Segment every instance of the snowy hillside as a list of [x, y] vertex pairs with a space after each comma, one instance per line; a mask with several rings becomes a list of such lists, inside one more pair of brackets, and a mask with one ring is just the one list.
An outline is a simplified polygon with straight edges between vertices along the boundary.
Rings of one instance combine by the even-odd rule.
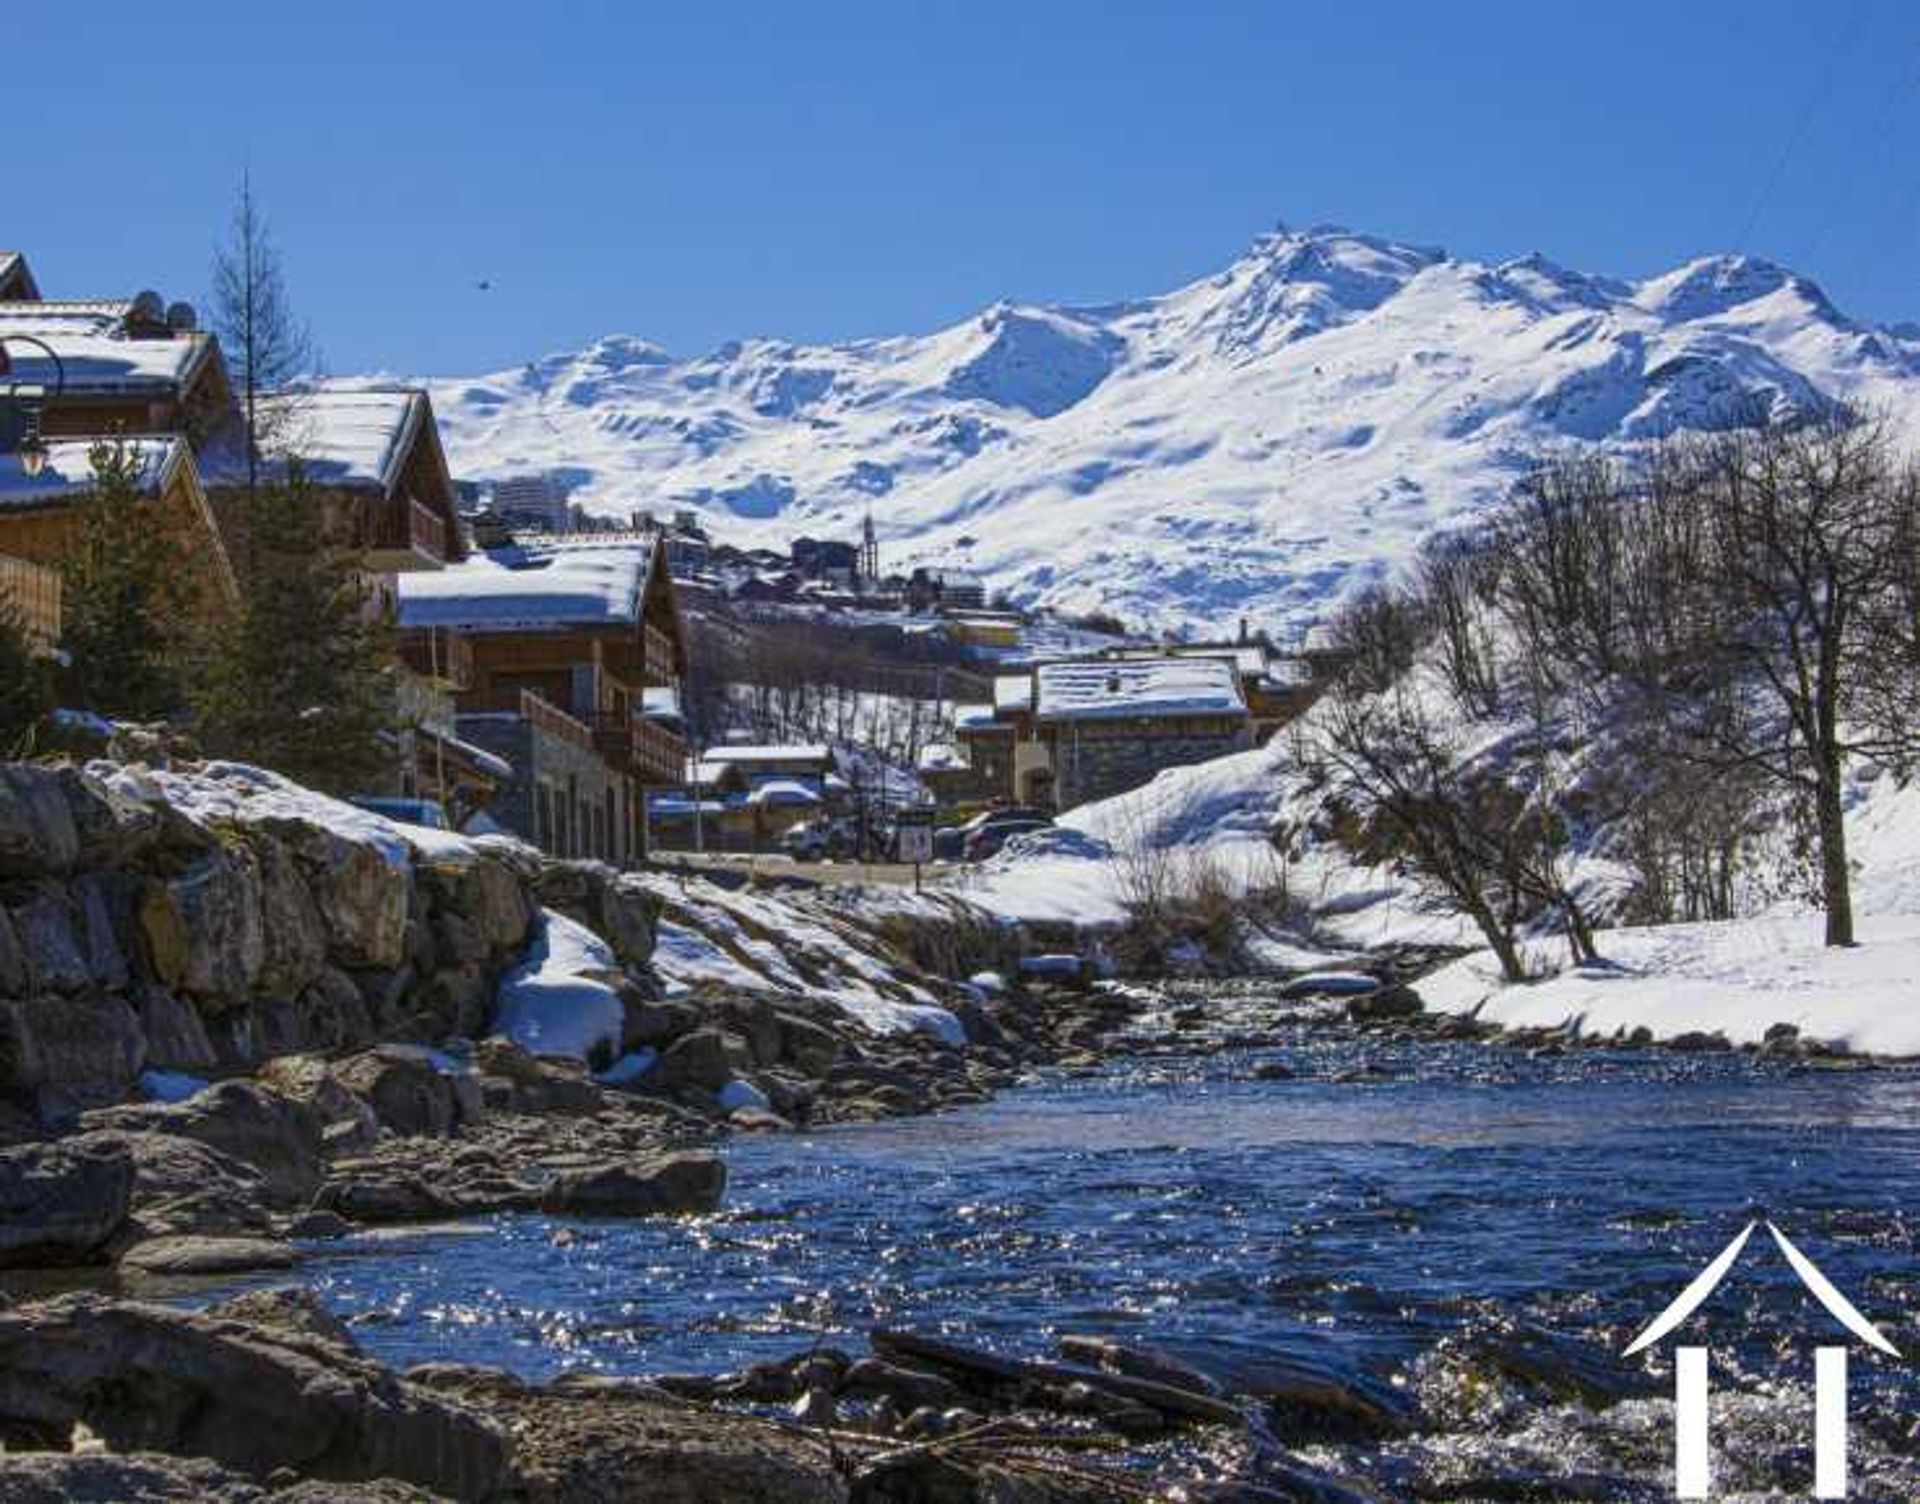
[[1223, 272], [1163, 296], [1105, 308], [998, 307], [937, 334], [812, 348], [756, 339], [687, 360], [624, 336], [495, 375], [430, 382], [456, 472], [475, 479], [547, 467], [568, 472], [590, 511], [698, 507], [729, 540], [783, 540], [801, 531], [851, 537], [871, 507], [889, 565], [966, 562], [1025, 603], [1113, 611], [1150, 624], [1218, 630], [1243, 613], [1280, 633], [1320, 616], [1331, 598], [1380, 574], [1432, 532], [1474, 516], [1542, 448], [1637, 439], [1721, 421], [1753, 397], [1781, 408], [1840, 398], [1920, 415], [1920, 343], [1848, 322], [1808, 280], [1756, 259], [1709, 257], [1639, 284], [1579, 274], [1534, 257], [1491, 267], [1346, 231], [1322, 229], [1269, 235]]

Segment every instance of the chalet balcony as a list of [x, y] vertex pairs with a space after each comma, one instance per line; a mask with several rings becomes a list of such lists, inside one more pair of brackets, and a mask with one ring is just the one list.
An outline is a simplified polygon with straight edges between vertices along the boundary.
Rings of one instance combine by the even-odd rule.
[[448, 560], [452, 546], [449, 524], [434, 511], [409, 497], [401, 496], [384, 500], [375, 507], [368, 531], [368, 567], [375, 572], [392, 573], [441, 568]]
[[679, 737], [659, 726], [632, 716], [599, 715], [593, 721], [594, 744], [601, 756], [610, 764], [649, 785], [678, 784], [682, 779], [686, 754], [685, 744]]

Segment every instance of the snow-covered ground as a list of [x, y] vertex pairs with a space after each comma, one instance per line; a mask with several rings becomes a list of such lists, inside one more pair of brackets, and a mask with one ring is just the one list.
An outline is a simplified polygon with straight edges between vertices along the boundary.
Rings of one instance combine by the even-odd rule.
[[1802, 1035], [1858, 1051], [1894, 1055], [1920, 1054], [1920, 915], [1869, 915], [1860, 923], [1861, 944], [1851, 949], [1825, 948], [1817, 916], [1781, 913], [1731, 922], [1613, 930], [1601, 938], [1605, 964], [1578, 968], [1523, 986], [1502, 985], [1487, 952], [1475, 952], [1423, 980], [1418, 990], [1429, 1008], [1448, 1013], [1476, 1013], [1480, 1019], [1507, 1027], [1578, 1025], [1582, 1033], [1603, 1036], [1644, 1027], [1661, 1039], [1687, 1032], [1722, 1033], [1732, 1043], [1758, 1043], [1773, 1025], [1793, 1025]]
[[[651, 872], [636, 878], [666, 903], [652, 965], [672, 993], [707, 987], [775, 996], [800, 996], [827, 1001], [876, 1033], [925, 1032], [959, 1045], [966, 1039], [959, 1020], [924, 989], [897, 977], [891, 963], [874, 949], [872, 939], [832, 913], [749, 887], [731, 890], [699, 878]], [[912, 906], [911, 896], [876, 892], [870, 895], [863, 918], [877, 919], [883, 906]]]
[[1164, 295], [1092, 309], [1001, 304], [945, 331], [821, 347], [752, 339], [687, 359], [625, 336], [493, 374], [428, 382], [455, 472], [474, 480], [552, 468], [574, 484], [585, 508], [624, 517], [638, 495], [656, 509], [695, 508], [727, 540], [783, 544], [797, 533], [853, 539], [870, 511], [890, 569], [922, 563], [971, 569], [1022, 602], [1221, 634], [1243, 613], [1280, 634], [1322, 616], [1342, 594], [1391, 570], [1430, 535], [1476, 517], [1543, 449], [1635, 441], [1678, 427], [1723, 423], [1744, 401], [1805, 406], [1826, 396], [1920, 414], [1920, 343], [1846, 320], [1810, 281], [1757, 259], [1710, 256], [1640, 283], [1583, 274], [1532, 256], [1493, 266], [1343, 230], [1315, 229], [1266, 236], [1221, 272]]
[[[1899, 787], [1888, 773], [1867, 769], [1854, 779], [1848, 817], [1861, 945], [1833, 952], [1822, 946], [1822, 917], [1802, 900], [1777, 901], [1733, 922], [1606, 930], [1598, 937], [1606, 964], [1519, 986], [1501, 986], [1489, 956], [1478, 950], [1420, 983], [1430, 1007], [1506, 1024], [1556, 1027], [1577, 1019], [1588, 1033], [1647, 1027], [1659, 1038], [1718, 1030], [1735, 1042], [1761, 1039], [1773, 1024], [1792, 1024], [1805, 1035], [1876, 1053], [1920, 1055], [1920, 786]], [[1136, 792], [1071, 811], [1056, 830], [1016, 840], [996, 860], [948, 878], [955, 890], [1008, 917], [1110, 924], [1124, 916], [1130, 851], [1146, 845], [1178, 861], [1207, 860], [1248, 888], [1272, 888], [1283, 872], [1290, 894], [1316, 913], [1311, 943], [1276, 934], [1253, 942], [1256, 960], [1289, 971], [1326, 965], [1344, 952], [1395, 941], [1478, 946], [1480, 936], [1461, 915], [1435, 904], [1394, 871], [1360, 867], [1335, 847], [1309, 844], [1282, 868], [1270, 833], [1302, 814], [1304, 795], [1285, 734], [1265, 748], [1166, 773]], [[1537, 937], [1526, 946], [1530, 964], [1547, 973], [1567, 965], [1566, 947], [1557, 937]], [[1598, 885], [1612, 876], [1604, 863], [1588, 861], [1587, 880]]]

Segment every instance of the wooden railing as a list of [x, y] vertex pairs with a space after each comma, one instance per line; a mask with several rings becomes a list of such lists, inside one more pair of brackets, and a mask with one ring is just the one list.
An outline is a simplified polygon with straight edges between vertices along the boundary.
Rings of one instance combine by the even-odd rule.
[[637, 717], [603, 714], [594, 718], [593, 729], [595, 745], [604, 759], [620, 770], [634, 773], [647, 784], [678, 784], [683, 778], [686, 751], [684, 742], [671, 731]]
[[401, 496], [381, 502], [375, 512], [368, 546], [371, 551], [412, 553], [444, 561], [449, 556], [450, 534], [446, 521], [429, 507], [411, 497]]
[[650, 624], [643, 626], [644, 665], [648, 683], [664, 685], [675, 683], [679, 674], [672, 643], [664, 632]]
[[572, 742], [585, 749], [595, 750], [596, 742], [593, 730], [585, 723], [555, 706], [541, 696], [529, 690], [522, 690], [519, 695], [519, 715], [532, 725], [555, 736]]
[[9, 610], [32, 645], [41, 652], [51, 652], [60, 637], [62, 610], [62, 579], [58, 572], [50, 568], [10, 556], [0, 555], [0, 606]]

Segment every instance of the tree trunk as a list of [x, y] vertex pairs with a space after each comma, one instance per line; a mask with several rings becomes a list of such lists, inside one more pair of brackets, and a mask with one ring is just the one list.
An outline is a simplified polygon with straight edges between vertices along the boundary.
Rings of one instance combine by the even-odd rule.
[[1842, 790], [1839, 770], [1836, 766], [1822, 770], [1816, 793], [1816, 818], [1822, 870], [1822, 897], [1826, 915], [1825, 942], [1830, 948], [1855, 945], [1849, 865], [1847, 854]]

